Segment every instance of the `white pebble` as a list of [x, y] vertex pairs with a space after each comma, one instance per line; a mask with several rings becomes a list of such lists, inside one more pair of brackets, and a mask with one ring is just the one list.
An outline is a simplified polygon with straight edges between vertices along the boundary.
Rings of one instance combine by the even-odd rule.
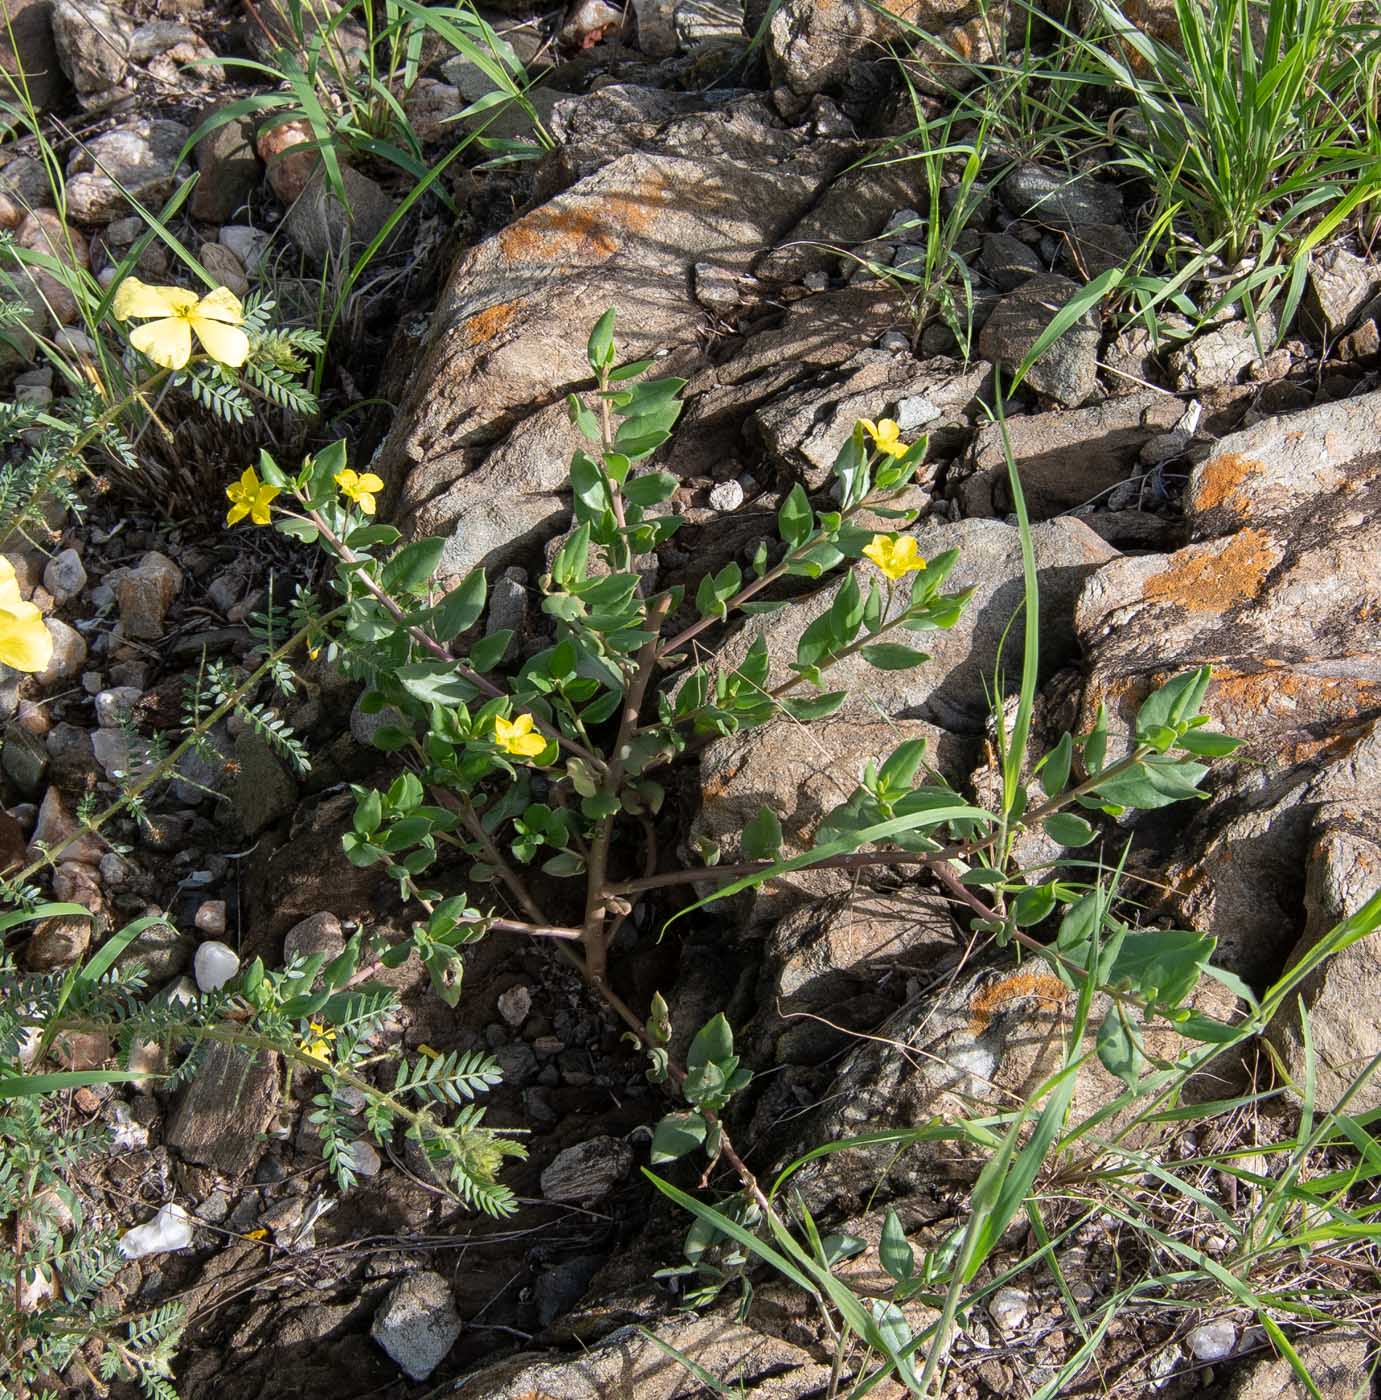
[[176, 1203], [167, 1203], [150, 1221], [127, 1232], [119, 1242], [120, 1253], [129, 1260], [182, 1249], [191, 1243], [194, 1224], [185, 1209]]
[[194, 960], [194, 970], [198, 988], [204, 992], [219, 990], [236, 975], [240, 965], [238, 956], [224, 943], [212, 940], [203, 943], [198, 947]]
[[1221, 1320], [1201, 1324], [1191, 1329], [1185, 1336], [1184, 1341], [1195, 1358], [1203, 1362], [1217, 1362], [1231, 1355], [1237, 1343], [1237, 1328], [1232, 1322]]
[[710, 492], [709, 503], [712, 509], [722, 512], [732, 511], [740, 506], [744, 499], [744, 489], [737, 480], [729, 480], [715, 486]]
[[1020, 1289], [1005, 1287], [998, 1290], [988, 1302], [988, 1311], [993, 1320], [1003, 1332], [1011, 1333], [1021, 1326], [1028, 1314], [1030, 1301], [1028, 1295]]

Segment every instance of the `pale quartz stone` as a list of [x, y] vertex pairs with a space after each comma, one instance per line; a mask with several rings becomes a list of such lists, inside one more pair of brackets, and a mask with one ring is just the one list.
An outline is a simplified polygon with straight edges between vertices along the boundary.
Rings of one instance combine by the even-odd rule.
[[204, 992], [219, 990], [236, 975], [240, 965], [239, 959], [235, 952], [222, 942], [213, 940], [202, 943], [197, 949], [194, 960], [194, 970], [198, 988]]

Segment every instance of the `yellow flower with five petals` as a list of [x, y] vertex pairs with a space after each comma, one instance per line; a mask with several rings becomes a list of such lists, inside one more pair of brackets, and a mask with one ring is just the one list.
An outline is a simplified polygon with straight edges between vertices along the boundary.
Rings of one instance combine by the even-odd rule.
[[547, 740], [539, 733], [534, 732], [534, 718], [530, 713], [523, 713], [511, 722], [501, 716], [495, 716], [495, 741], [506, 753], [523, 758], [531, 758], [541, 753], [547, 746]]
[[50, 662], [54, 643], [37, 606], [21, 598], [14, 568], [7, 558], [0, 556], [0, 661], [19, 671], [35, 673], [44, 671]]
[[270, 504], [282, 489], [260, 481], [253, 467], [247, 467], [238, 482], [226, 488], [226, 495], [232, 504], [227, 516], [227, 525], [233, 526], [248, 515], [254, 525], [265, 526], [270, 525]]
[[900, 428], [895, 420], [885, 418], [876, 422], [862, 418], [859, 423], [881, 453], [896, 458], [904, 456], [909, 449], [909, 445], [900, 440]]
[[862, 551], [890, 580], [898, 580], [908, 573], [926, 568], [926, 561], [919, 553], [917, 540], [913, 537], [877, 534]]
[[384, 489], [384, 481], [373, 472], [358, 473], [351, 469], [344, 469], [336, 474], [334, 479], [343, 494], [360, 508], [366, 515], [374, 515], [377, 506], [376, 493]]
[[131, 276], [122, 281], [112, 304], [112, 312], [118, 320], [142, 319], [148, 322], [131, 332], [130, 344], [163, 369], [181, 370], [191, 358], [194, 334], [209, 357], [234, 369], [244, 364], [249, 354], [249, 339], [241, 327], [245, 316], [240, 302], [228, 288], [218, 287], [203, 297], [185, 288], [149, 285]]

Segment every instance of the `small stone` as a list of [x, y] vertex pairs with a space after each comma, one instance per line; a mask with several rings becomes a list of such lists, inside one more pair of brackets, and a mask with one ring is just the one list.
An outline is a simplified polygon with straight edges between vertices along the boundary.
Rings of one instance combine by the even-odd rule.
[[1005, 1286], [997, 1290], [988, 1302], [988, 1312], [992, 1319], [1004, 1333], [1010, 1334], [1019, 1329], [1026, 1319], [1030, 1306], [1030, 1299], [1028, 1294], [1022, 1290]]
[[245, 733], [235, 740], [236, 773], [231, 797], [235, 815], [246, 836], [253, 837], [294, 810], [298, 794], [297, 784], [267, 744], [255, 734]]
[[911, 351], [911, 338], [902, 332], [893, 330], [884, 333], [877, 342], [879, 348], [893, 354]]
[[200, 259], [203, 267], [215, 282], [228, 288], [236, 297], [243, 298], [249, 291], [249, 283], [242, 264], [232, 251], [221, 243], [204, 243], [200, 251]]
[[194, 960], [194, 970], [198, 988], [204, 993], [218, 990], [231, 980], [239, 970], [240, 961], [235, 952], [222, 942], [212, 940], [203, 943], [198, 947]]
[[87, 644], [81, 634], [64, 622], [53, 617], [43, 619], [53, 641], [53, 652], [48, 665], [38, 676], [38, 683], [46, 688], [75, 678], [81, 671], [87, 659]]
[[361, 1138], [350, 1142], [341, 1153], [342, 1158], [349, 1163], [357, 1176], [367, 1178], [376, 1176], [381, 1169], [382, 1164], [380, 1155], [368, 1140]]
[[144, 554], [137, 567], [117, 570], [108, 575], [106, 581], [113, 589], [119, 606], [121, 622], [127, 635], [146, 640], [161, 639], [167, 611], [183, 584], [183, 572], [171, 559], [156, 550]]
[[283, 226], [289, 236], [309, 259], [320, 264], [367, 245], [382, 231], [395, 209], [395, 203], [374, 180], [351, 167], [341, 165], [340, 174], [345, 196], [344, 204], [334, 195], [322, 171], [317, 173], [288, 211]]
[[556, 1202], [588, 1203], [602, 1199], [609, 1194], [633, 1165], [633, 1151], [625, 1141], [608, 1136], [600, 1136], [562, 1151], [541, 1174], [540, 1183], [544, 1198]]
[[488, 637], [499, 631], [510, 630], [516, 634], [521, 632], [525, 620], [527, 604], [527, 590], [522, 583], [505, 575], [496, 579], [490, 591], [485, 633]]
[[136, 687], [115, 687], [117, 688], [100, 690], [94, 697], [94, 706], [98, 725], [103, 728], [115, 728], [128, 720], [134, 706], [140, 700], [142, 692]]
[[500, 995], [497, 1000], [498, 1010], [504, 1021], [510, 1026], [516, 1028], [520, 1027], [528, 1017], [531, 1007], [531, 992], [525, 984], [517, 984]]
[[148, 762], [148, 741], [132, 736], [123, 728], [98, 728], [90, 737], [95, 758], [111, 782], [119, 782], [121, 778], [136, 774], [145, 768]]
[[87, 575], [80, 556], [75, 549], [67, 548], [52, 557], [45, 567], [43, 577], [44, 586], [58, 604], [62, 604], [77, 596], [86, 585]]
[[320, 153], [310, 145], [315, 140], [310, 124], [304, 118], [264, 128], [257, 137], [257, 153], [266, 165], [270, 185], [283, 203], [290, 205], [300, 198], [320, 166]]
[[227, 926], [227, 906], [225, 900], [209, 900], [203, 902], [198, 908], [194, 917], [194, 925], [200, 932], [216, 937], [224, 934]]
[[[991, 361], [1015, 368], [1021, 362], [1058, 312], [1082, 290], [1074, 282], [1057, 274], [1043, 274], [1030, 279], [997, 301], [979, 336], [979, 353]], [[1097, 356], [1101, 331], [1086, 312], [1049, 346], [1029, 369], [1025, 382], [1030, 388], [1073, 408], [1086, 401], [1097, 388]]]
[[268, 235], [248, 225], [225, 225], [219, 230], [218, 241], [235, 255], [247, 273], [252, 275], [259, 270], [268, 244]]
[[51, 12], [52, 34], [63, 70], [72, 81], [84, 106], [100, 105], [98, 98], [120, 84], [128, 69], [130, 45], [134, 26], [122, 13], [94, 0], [56, 0]]
[[446, 1357], [460, 1335], [462, 1327], [449, 1286], [441, 1276], [433, 1272], [425, 1271], [410, 1275], [391, 1290], [375, 1315], [371, 1327], [371, 1336], [398, 1366], [414, 1381], [425, 1380]]
[[26, 797], [37, 797], [49, 766], [49, 756], [42, 742], [28, 730], [21, 720], [19, 725], [7, 731], [0, 754], [0, 766], [19, 792]]
[[721, 512], [733, 511], [743, 504], [745, 494], [742, 486], [736, 479], [717, 484], [709, 493], [709, 504], [712, 509]]
[[30, 839], [29, 852], [31, 860], [45, 853], [56, 855], [60, 852], [63, 859], [80, 861], [89, 865], [98, 865], [104, 851], [104, 843], [93, 833], [86, 833], [77, 838], [78, 824], [67, 812], [60, 793], [56, 787], [50, 787], [46, 792], [38, 811], [36, 824]]
[[739, 306], [743, 300], [741, 280], [736, 274], [713, 264], [699, 263], [694, 267], [694, 287], [696, 300], [707, 310], [720, 313], [728, 312]]
[[91, 139], [75, 152], [68, 166], [67, 198], [69, 214], [83, 224], [102, 224], [128, 210], [128, 196], [147, 206], [159, 206], [172, 193], [185, 169], [176, 162], [191, 131], [178, 122], [157, 118], [140, 118]]
[[30, 938], [25, 963], [30, 971], [41, 972], [69, 966], [80, 960], [90, 946], [92, 923], [88, 918], [52, 917], [36, 924]]
[[808, 290], [814, 292], [822, 292], [828, 290], [830, 283], [830, 278], [828, 273], [822, 270], [817, 270], [806, 274], [802, 280], [802, 285]]
[[608, 33], [622, 27], [623, 13], [605, 0], [580, 0], [568, 17], [559, 34], [560, 43], [577, 48], [588, 48], [600, 42]]
[[[195, 157], [199, 175], [198, 182], [190, 197], [190, 212], [193, 218], [212, 224], [222, 224], [229, 220], [242, 208], [261, 179], [263, 169], [255, 150], [252, 118], [246, 115], [220, 125], [197, 144]], [[205, 266], [205, 249], [201, 257]]]
[[178, 977], [165, 988], [160, 995], [168, 1005], [192, 1007], [198, 1004], [199, 999], [196, 985], [192, 980], [184, 975]]
[[345, 949], [345, 940], [341, 924], [337, 916], [329, 912], [320, 912], [300, 921], [289, 930], [284, 939], [283, 957], [285, 965], [322, 953], [329, 962]]
[[1236, 1347], [1238, 1334], [1236, 1326], [1230, 1321], [1221, 1319], [1197, 1325], [1185, 1334], [1184, 1342], [1196, 1360], [1208, 1363], [1220, 1361], [1230, 1356]]
[[55, 1058], [64, 1069], [72, 1071], [87, 1071], [101, 1068], [110, 1057], [112, 1048], [109, 1037], [99, 1032], [62, 1031], [54, 1038], [53, 1047]]

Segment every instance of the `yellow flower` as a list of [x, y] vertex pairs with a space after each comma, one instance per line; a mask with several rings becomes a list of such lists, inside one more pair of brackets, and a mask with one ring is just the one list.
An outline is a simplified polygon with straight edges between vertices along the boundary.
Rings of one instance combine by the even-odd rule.
[[300, 1043], [299, 1047], [301, 1051], [317, 1059], [329, 1059], [331, 1054], [331, 1043], [336, 1037], [336, 1031], [328, 1028], [321, 1023], [310, 1021], [308, 1028], [308, 1034]]
[[371, 471], [360, 474], [351, 469], [345, 469], [335, 475], [334, 480], [346, 497], [358, 505], [365, 514], [374, 515], [376, 508], [376, 493], [384, 489], [384, 481]]
[[248, 515], [254, 525], [267, 526], [270, 522], [270, 504], [280, 492], [280, 488], [261, 482], [252, 467], [247, 467], [238, 482], [226, 489], [226, 495], [233, 504], [227, 515], [227, 525], [234, 525]]
[[495, 716], [495, 739], [499, 746], [511, 755], [529, 758], [540, 754], [547, 745], [547, 741], [541, 734], [533, 732], [534, 720], [532, 714], [524, 713], [511, 722], [500, 716]]
[[893, 420], [885, 418], [875, 423], [871, 420], [863, 419], [859, 420], [867, 435], [872, 439], [878, 450], [884, 454], [895, 458], [904, 456], [909, 449], [909, 445], [900, 441], [900, 426]]
[[21, 598], [14, 569], [8, 560], [0, 556], [0, 661], [22, 672], [42, 672], [47, 668], [53, 652], [53, 640], [37, 607]]
[[897, 536], [877, 534], [862, 551], [889, 579], [896, 580], [913, 571], [918, 571], [926, 567], [926, 560], [919, 555], [917, 539], [908, 535]]
[[244, 318], [242, 305], [228, 288], [218, 287], [203, 298], [184, 288], [148, 285], [130, 276], [121, 283], [111, 309], [118, 320], [157, 318], [131, 332], [130, 343], [160, 367], [175, 370], [185, 367], [192, 354], [193, 332], [210, 358], [231, 367], [243, 365], [249, 354], [249, 338], [240, 327]]

